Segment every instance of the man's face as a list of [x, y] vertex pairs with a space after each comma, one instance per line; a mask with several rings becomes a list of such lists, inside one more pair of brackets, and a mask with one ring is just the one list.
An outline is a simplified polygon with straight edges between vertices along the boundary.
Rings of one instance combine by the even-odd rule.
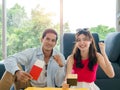
[[42, 37], [43, 50], [51, 51], [54, 47], [56, 44], [56, 35], [53, 33], [47, 33], [45, 37], [43, 39]]

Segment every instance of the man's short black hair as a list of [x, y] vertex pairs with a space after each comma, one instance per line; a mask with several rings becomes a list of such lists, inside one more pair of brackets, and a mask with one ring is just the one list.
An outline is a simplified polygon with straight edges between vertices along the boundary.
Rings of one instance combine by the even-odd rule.
[[42, 39], [43, 38], [47, 35], [45, 34], [52, 33], [56, 35], [56, 40], [57, 42], [58, 36], [57, 32], [53, 29], [52, 28], [48, 28], [47, 30], [46, 28], [42, 35]]

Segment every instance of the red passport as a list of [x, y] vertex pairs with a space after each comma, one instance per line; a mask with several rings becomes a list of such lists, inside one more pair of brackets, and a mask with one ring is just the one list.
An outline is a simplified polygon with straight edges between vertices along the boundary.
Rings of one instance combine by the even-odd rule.
[[30, 75], [32, 76], [34, 80], [38, 80], [39, 77], [42, 71], [44, 65], [44, 61], [40, 60], [37, 60], [33, 66], [32, 67], [30, 71]]

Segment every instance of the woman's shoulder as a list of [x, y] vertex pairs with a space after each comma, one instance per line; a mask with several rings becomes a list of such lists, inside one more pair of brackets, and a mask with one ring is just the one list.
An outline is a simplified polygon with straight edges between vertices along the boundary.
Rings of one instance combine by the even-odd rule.
[[73, 62], [74, 60], [74, 56], [72, 54], [68, 56], [67, 61]]
[[67, 59], [73, 59], [74, 56], [72, 54], [68, 56]]

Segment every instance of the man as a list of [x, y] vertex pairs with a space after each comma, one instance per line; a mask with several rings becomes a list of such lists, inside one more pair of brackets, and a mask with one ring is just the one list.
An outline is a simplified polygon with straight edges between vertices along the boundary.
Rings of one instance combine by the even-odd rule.
[[[0, 90], [9, 90], [12, 84], [14, 83], [15, 85], [16, 90], [19, 90], [21, 88], [25, 88], [29, 86], [44, 87], [59, 87], [61, 86], [63, 81], [64, 81], [65, 73], [65, 60], [64, 56], [54, 49], [55, 46], [58, 38], [58, 36], [55, 30], [51, 29], [46, 29], [43, 33], [41, 41], [42, 43], [41, 47], [37, 48], [31, 48], [13, 55], [8, 58], [5, 60], [4, 61], [5, 66], [6, 70], [5, 74], [4, 74], [2, 79], [1, 80]], [[39, 79], [34, 80], [34, 77], [29, 73], [31, 72], [32, 68], [35, 64], [37, 62], [44, 62], [44, 64], [42, 68], [40, 64], [39, 66], [43, 69], [42, 70], [38, 78]], [[25, 67], [25, 71], [21, 70], [18, 66], [18, 64], [26, 66]], [[32, 71], [33, 73], [34, 71], [34, 70]], [[34, 76], [34, 73], [33, 74]]]

